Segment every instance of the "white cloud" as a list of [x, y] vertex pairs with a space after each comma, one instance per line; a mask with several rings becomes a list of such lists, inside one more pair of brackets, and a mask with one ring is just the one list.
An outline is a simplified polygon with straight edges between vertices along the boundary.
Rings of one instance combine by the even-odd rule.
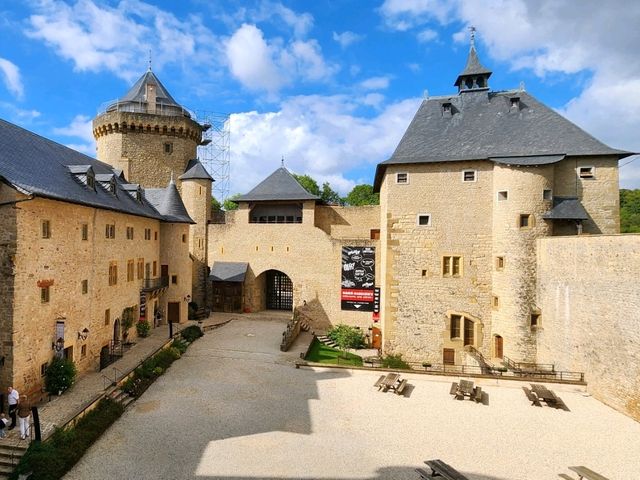
[[10, 61], [0, 57], [0, 72], [2, 73], [3, 81], [7, 89], [19, 99], [23, 97], [24, 93], [24, 89], [20, 75], [20, 70], [15, 64]]
[[277, 1], [261, 0], [256, 8], [252, 8], [244, 6], [238, 9], [233, 18], [234, 22], [231, 22], [231, 27], [236, 29], [237, 23], [233, 26], [235, 22], [243, 23], [260, 24], [268, 21], [277, 27], [285, 26], [291, 29], [296, 38], [301, 38], [307, 35], [309, 31], [313, 28], [314, 20], [313, 16], [308, 13], [298, 13]]
[[7, 112], [3, 114], [3, 115], [10, 120], [20, 124], [26, 124], [30, 123], [37, 118], [41, 116], [41, 112], [34, 109], [23, 109], [16, 107], [13, 103], [5, 102], [0, 102], [0, 110]]
[[62, 127], [53, 128], [53, 134], [66, 137], [74, 137], [82, 140], [82, 143], [75, 142], [66, 144], [68, 147], [86, 154], [95, 157], [96, 153], [96, 145], [92, 130], [92, 120], [86, 115], [79, 114], [74, 117], [69, 125]]
[[275, 39], [269, 42], [265, 39], [262, 31], [256, 25], [244, 24], [226, 41], [226, 56], [232, 75], [246, 87], [252, 90], [264, 90], [270, 93], [274, 93], [298, 79], [305, 81], [319, 81], [330, 77], [337, 71], [337, 67], [324, 61], [319, 44], [314, 40], [295, 40], [285, 46], [280, 39]]
[[428, 28], [428, 29], [423, 30], [418, 33], [417, 36], [418, 41], [422, 43], [427, 43], [438, 38], [438, 32], [432, 29]]
[[412, 72], [416, 73], [421, 71], [421, 67], [420, 64], [416, 63], [410, 63], [406, 65]]
[[378, 76], [376, 77], [372, 77], [361, 82], [360, 85], [363, 88], [369, 90], [376, 90], [385, 89], [389, 87], [390, 82], [390, 78], [387, 76]]
[[242, 172], [242, 176], [232, 174], [231, 192], [247, 192], [279, 166], [281, 157], [285, 157], [285, 164], [292, 172], [309, 174], [319, 182], [329, 181], [334, 189], [346, 194], [355, 183], [347, 179], [348, 170], [365, 165], [372, 166], [390, 156], [419, 106], [420, 99], [411, 99], [388, 105], [375, 116], [371, 118], [360, 115], [356, 112], [375, 98], [354, 99], [348, 95], [332, 96], [303, 96], [293, 97], [282, 103], [277, 111], [259, 113], [254, 111], [231, 115], [232, 153], [232, 167], [234, 172]]
[[447, 0], [386, 0], [378, 10], [388, 27], [400, 31], [406, 31], [423, 24], [431, 20], [436, 20], [443, 25], [448, 22], [450, 13], [453, 7], [452, 2]]
[[340, 33], [333, 31], [332, 36], [333, 40], [339, 43], [343, 49], [356, 42], [360, 41], [365, 38], [365, 35], [357, 34], [351, 31], [347, 31]]

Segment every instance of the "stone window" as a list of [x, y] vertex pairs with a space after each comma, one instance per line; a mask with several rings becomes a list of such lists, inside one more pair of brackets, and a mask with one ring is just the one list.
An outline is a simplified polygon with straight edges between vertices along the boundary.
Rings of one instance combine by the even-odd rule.
[[81, 348], [81, 358], [85, 358], [86, 356], [87, 351], [87, 347], [86, 345], [82, 345]]
[[371, 229], [370, 232], [370, 239], [373, 240], [379, 240], [380, 238], [380, 229]]
[[50, 299], [50, 288], [51, 287], [47, 286], [46, 287], [42, 287], [40, 288], [41, 298], [41, 303], [49, 303]]
[[41, 224], [41, 228], [42, 238], [47, 239], [51, 237], [50, 222], [49, 220], [43, 220]]
[[110, 325], [110, 309], [106, 309], [105, 311], [104, 318], [104, 325], [106, 326]]
[[407, 184], [409, 183], [409, 179], [408, 174], [409, 173], [403, 172], [399, 173], [396, 173], [396, 184]]
[[83, 241], [87, 241], [88, 239], [88, 224], [83, 224], [85, 223], [81, 224], [81, 237]]
[[497, 296], [492, 296], [492, 308], [497, 309], [499, 308], [499, 297]]
[[117, 262], [114, 261], [109, 264], [109, 271], [108, 282], [109, 286], [112, 286], [117, 284]]
[[539, 313], [531, 313], [530, 318], [530, 327], [533, 329], [537, 328], [540, 326], [541, 314]]
[[127, 261], [127, 282], [133, 281], [134, 279], [134, 274], [135, 268], [133, 259]]
[[171, 278], [171, 283], [173, 284], [177, 284], [178, 282], [178, 276], [176, 275], [172, 275]]
[[510, 108], [519, 110], [520, 106], [520, 98], [518, 97], [511, 97], [510, 100]]
[[144, 258], [138, 258], [137, 263], [137, 279], [139, 279], [139, 280], [144, 278], [144, 274], [145, 268]]
[[166, 154], [171, 154], [173, 151], [173, 143], [171, 142], [165, 142], [163, 147], [165, 155]]
[[450, 339], [456, 339], [461, 338], [461, 333], [460, 329], [463, 316], [457, 315], [451, 315], [450, 320]]
[[420, 226], [431, 226], [431, 215], [429, 214], [418, 214], [417, 217], [417, 225]]
[[40, 369], [40, 373], [41, 377], [45, 377], [46, 376], [46, 372], [48, 367], [48, 363], [46, 362], [42, 364], [41, 363]]
[[442, 110], [443, 116], [451, 116], [452, 112], [452, 104], [448, 102], [446, 102], [442, 104]]
[[147, 240], [151, 240], [151, 229], [147, 228], [145, 228], [144, 231], [144, 239]]
[[154, 233], [154, 240], [157, 241], [158, 239], [158, 233], [156, 230]]
[[81, 288], [82, 294], [87, 294], [88, 292], [88, 279], [87, 281], [86, 279], [81, 281]]
[[107, 224], [105, 227], [105, 238], [110, 239], [114, 239], [115, 237], [115, 224]]
[[424, 268], [421, 272], [421, 276], [424, 277], [426, 277], [427, 273], [427, 270], [425, 269]]
[[475, 336], [474, 333], [474, 321], [464, 316], [464, 340], [463, 342], [464, 346], [470, 345], [474, 345]]
[[500, 191], [497, 193], [497, 197], [498, 201], [504, 201], [508, 200], [508, 191]]
[[477, 174], [476, 170], [463, 170], [462, 175], [462, 181], [465, 182], [476, 182], [477, 178]]
[[544, 189], [543, 192], [543, 200], [550, 201], [553, 199], [552, 190], [548, 189]]
[[87, 172], [86, 180], [87, 186], [93, 190], [95, 191], [95, 178], [92, 174], [88, 173]]
[[578, 169], [579, 177], [583, 179], [594, 179], [595, 177], [595, 167], [593, 166], [580, 166], [582, 167], [578, 167]]
[[156, 277], [157, 273], [157, 262], [155, 261], [153, 261], [152, 268], [152, 273], [153, 277]]
[[458, 277], [462, 276], [462, 256], [443, 256], [442, 263], [442, 275], [450, 277]]
[[128, 227], [130, 226], [126, 227], [126, 238], [129, 240], [133, 240], [134, 238], [134, 227]]
[[519, 228], [522, 229], [527, 229], [533, 227], [533, 216], [529, 214], [520, 214], [519, 219]]
[[503, 270], [504, 268], [505, 263], [505, 259], [503, 256], [500, 256], [496, 257], [496, 261], [495, 264], [496, 270]]
[[186, 243], [186, 234], [182, 234], [182, 243]]

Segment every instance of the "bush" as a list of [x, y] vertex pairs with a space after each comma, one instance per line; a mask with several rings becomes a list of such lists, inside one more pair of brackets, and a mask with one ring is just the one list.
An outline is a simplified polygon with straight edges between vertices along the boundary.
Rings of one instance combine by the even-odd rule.
[[190, 343], [199, 338], [203, 336], [203, 333], [199, 326], [195, 325], [192, 325], [181, 331], [181, 335], [184, 340]]
[[174, 348], [180, 352], [180, 354], [184, 354], [186, 351], [188, 347], [186, 343], [182, 340], [179, 338], [177, 338], [172, 342], [171, 347]]
[[141, 320], [136, 323], [136, 327], [137, 335], [140, 337], [144, 338], [149, 336], [150, 331], [151, 327], [149, 322], [145, 320]]
[[73, 385], [77, 372], [76, 367], [72, 360], [64, 358], [55, 357], [47, 367], [45, 381], [45, 388], [48, 393], [55, 395], [68, 389]]
[[382, 365], [384, 368], [403, 369], [410, 369], [409, 364], [402, 360], [402, 354], [396, 355], [388, 355], [382, 359]]
[[343, 324], [339, 324], [328, 331], [327, 336], [337, 344], [343, 350], [350, 348], [356, 349], [365, 346], [365, 338], [362, 332], [359, 328]]

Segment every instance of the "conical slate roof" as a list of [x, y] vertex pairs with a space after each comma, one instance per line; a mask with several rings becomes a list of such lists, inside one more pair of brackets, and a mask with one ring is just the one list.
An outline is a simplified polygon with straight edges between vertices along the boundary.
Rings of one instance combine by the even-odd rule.
[[120, 103], [127, 102], [146, 102], [146, 86], [149, 84], [156, 86], [156, 98], [158, 103], [162, 103], [166, 105], [181, 107], [173, 98], [165, 87], [151, 70], [147, 70], [126, 94], [118, 100]]
[[213, 182], [214, 180], [206, 170], [199, 160], [195, 159], [189, 161], [185, 169], [185, 173], [178, 178], [181, 180], [198, 179], [202, 179], [209, 180]]
[[319, 200], [321, 199], [305, 190], [285, 167], [280, 167], [248, 193], [239, 197], [233, 201], [239, 202], [244, 201], [249, 201], [253, 202], [258, 201], [298, 200]]
[[458, 76], [454, 85], [459, 86], [463, 81], [465, 77], [471, 76], [486, 75], [487, 79], [492, 73], [492, 71], [488, 69], [481, 64], [479, 60], [474, 46], [472, 45], [470, 49], [466, 65], [464, 70]]
[[183, 203], [174, 181], [172, 178], [169, 184], [165, 189], [145, 189], [145, 197], [163, 217], [164, 221], [172, 223], [195, 223], [190, 217]]

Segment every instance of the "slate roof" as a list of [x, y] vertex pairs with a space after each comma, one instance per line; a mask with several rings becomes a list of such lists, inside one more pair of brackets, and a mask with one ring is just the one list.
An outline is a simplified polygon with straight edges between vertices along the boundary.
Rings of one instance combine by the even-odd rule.
[[492, 73], [492, 71], [481, 65], [474, 46], [471, 46], [466, 65], [464, 70], [458, 76], [454, 85], [459, 86], [462, 81], [464, 77], [469, 76], [486, 75], [487, 79]]
[[[423, 101], [392, 156], [377, 166], [374, 183], [374, 191], [379, 191], [386, 166], [391, 164], [428, 163], [486, 159], [496, 161], [501, 157], [529, 157], [529, 163], [536, 157], [547, 160], [549, 156], [568, 155], [612, 155], [621, 159], [634, 153], [608, 147], [550, 108], [540, 102], [527, 92], [518, 90], [497, 92], [480, 90], [463, 92], [452, 96], [430, 98]], [[451, 104], [451, 114], [443, 113], [443, 103]], [[511, 107], [511, 97], [519, 99], [517, 107]]]
[[189, 161], [185, 169], [185, 173], [179, 177], [180, 180], [195, 179], [204, 179], [209, 180], [213, 182], [214, 180], [211, 176], [206, 170], [199, 160], [195, 159]]
[[553, 201], [554, 205], [551, 211], [543, 215], [543, 218], [555, 220], [586, 220], [590, 218], [580, 200], [576, 197], [554, 197]]
[[319, 201], [320, 197], [313, 195], [303, 188], [288, 170], [284, 167], [280, 167], [264, 180], [246, 194], [233, 200], [237, 202], [249, 201], [253, 202], [260, 201], [294, 200], [314, 200]]
[[146, 198], [164, 218], [166, 222], [177, 223], [195, 223], [191, 218], [188, 213], [181, 198], [174, 181], [172, 178], [169, 184], [165, 189], [145, 189], [144, 194]]
[[216, 261], [213, 265], [209, 279], [212, 281], [243, 282], [245, 278], [246, 272], [248, 267], [248, 263], [242, 262], [220, 262]]
[[146, 87], [148, 84], [152, 84], [156, 86], [156, 96], [157, 102], [172, 106], [181, 107], [173, 98], [165, 87], [151, 70], [147, 70], [123, 97], [118, 100], [120, 103], [127, 102], [146, 102]]

